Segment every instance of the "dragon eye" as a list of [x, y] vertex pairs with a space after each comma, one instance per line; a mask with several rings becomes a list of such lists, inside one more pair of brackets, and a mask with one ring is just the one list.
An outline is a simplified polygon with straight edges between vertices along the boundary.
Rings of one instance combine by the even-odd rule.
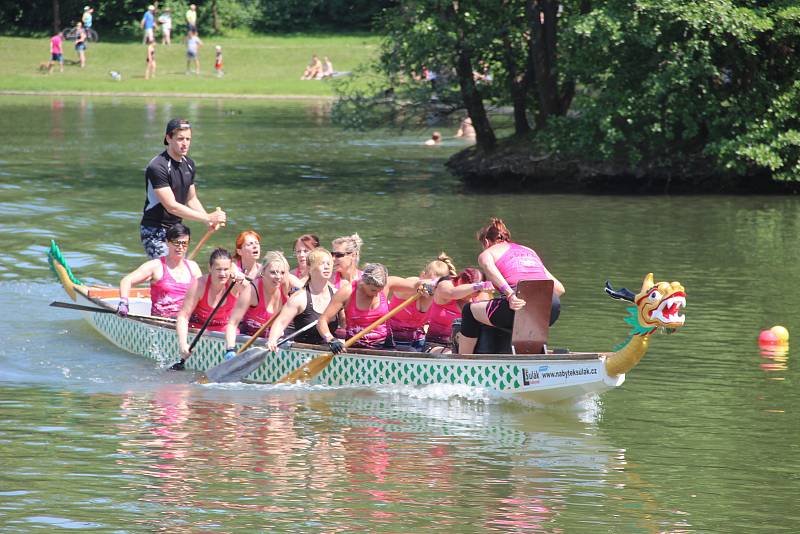
[[660, 299], [661, 299], [662, 295], [661, 294], [658, 290], [654, 289], [648, 295], [648, 300], [652, 301], [656, 301]]

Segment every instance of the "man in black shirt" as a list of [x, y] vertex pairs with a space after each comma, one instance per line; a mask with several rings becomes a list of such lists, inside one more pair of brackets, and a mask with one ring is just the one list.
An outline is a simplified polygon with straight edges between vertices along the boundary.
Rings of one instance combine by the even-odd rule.
[[194, 182], [195, 174], [195, 162], [187, 156], [191, 142], [191, 126], [187, 121], [180, 119], [173, 119], [167, 124], [164, 141], [167, 149], [152, 159], [145, 170], [146, 196], [143, 216], [141, 221], [140, 234], [145, 251], [151, 259], [166, 255], [166, 232], [175, 223], [182, 222], [183, 218], [206, 223], [214, 229], [226, 222], [226, 214], [221, 209], [208, 214], [197, 196]]

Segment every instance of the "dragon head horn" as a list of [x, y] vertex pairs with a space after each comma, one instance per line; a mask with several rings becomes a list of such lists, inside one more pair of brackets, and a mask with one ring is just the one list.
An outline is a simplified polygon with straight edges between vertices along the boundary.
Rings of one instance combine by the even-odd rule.
[[641, 292], [645, 292], [647, 291], [654, 286], [654, 277], [653, 273], [648, 273], [645, 277], [642, 284]]

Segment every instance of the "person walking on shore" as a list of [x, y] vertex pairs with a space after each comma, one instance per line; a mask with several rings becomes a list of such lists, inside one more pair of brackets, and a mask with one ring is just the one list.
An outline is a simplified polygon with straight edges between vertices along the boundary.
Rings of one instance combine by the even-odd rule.
[[171, 32], [172, 28], [171, 9], [167, 6], [160, 15], [158, 19], [161, 28], [162, 38], [162, 45], [171, 45]]
[[187, 156], [192, 138], [192, 128], [189, 122], [182, 119], [172, 119], [167, 124], [164, 140], [167, 149], [150, 161], [145, 171], [146, 197], [140, 229], [140, 237], [146, 254], [152, 259], [167, 255], [166, 237], [167, 232], [172, 225], [186, 219], [206, 223], [212, 229], [226, 222], [226, 215], [224, 211], [218, 210], [208, 214], [197, 196], [195, 184], [195, 162]]
[[79, 57], [80, 67], [84, 68], [86, 63], [86, 59], [85, 52], [86, 48], [87, 34], [83, 26], [82, 22], [76, 22], [76, 32], [75, 49], [77, 52]]
[[52, 71], [53, 67], [56, 62], [59, 64], [60, 72], [63, 72], [63, 56], [62, 45], [63, 39], [62, 32], [59, 32], [51, 38], [50, 43], [51, 60], [48, 64], [48, 74]]
[[151, 39], [155, 40], [154, 33], [155, 25], [156, 25], [154, 13], [155, 11], [155, 5], [149, 5], [146, 12], [144, 14], [140, 24], [141, 28], [144, 29], [143, 43], [147, 43]]
[[186, 74], [190, 74], [191, 72], [190, 68], [192, 63], [194, 63], [194, 73], [199, 76], [200, 72], [199, 49], [203, 43], [194, 31], [189, 34], [187, 42], [187, 55]]
[[185, 16], [187, 24], [187, 34], [191, 34], [193, 32], [197, 33], [197, 8], [195, 4], [190, 4], [189, 8], [186, 13]]
[[155, 42], [153, 38], [149, 38], [147, 42], [146, 68], [145, 75], [145, 79], [148, 80], [155, 77], [156, 71], [156, 61], [155, 57], [156, 51]]

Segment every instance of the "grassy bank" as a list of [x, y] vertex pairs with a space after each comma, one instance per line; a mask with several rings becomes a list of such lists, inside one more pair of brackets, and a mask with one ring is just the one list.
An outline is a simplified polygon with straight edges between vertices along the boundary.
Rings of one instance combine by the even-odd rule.
[[[3, 51], [4, 61], [0, 62], [0, 91], [151, 93], [195, 93], [261, 95], [331, 96], [333, 92], [330, 81], [303, 81], [299, 79], [312, 54], [330, 57], [336, 71], [349, 71], [373, 57], [377, 52], [378, 38], [369, 36], [303, 35], [302, 36], [202, 37], [204, 45], [200, 51], [201, 72], [199, 76], [186, 74], [185, 45], [178, 39], [170, 46], [158, 45], [156, 53], [158, 71], [155, 79], [144, 80], [146, 47], [140, 43], [90, 43], [87, 52], [87, 67], [80, 69], [72, 42], [64, 41], [64, 73], [59, 72], [57, 66], [50, 75], [39, 71], [40, 64], [49, 61], [49, 38], [0, 37], [0, 47]], [[214, 71], [214, 48], [217, 44], [223, 47], [225, 77], [217, 78]], [[122, 81], [115, 81], [108, 73], [113, 70], [122, 73]]]

